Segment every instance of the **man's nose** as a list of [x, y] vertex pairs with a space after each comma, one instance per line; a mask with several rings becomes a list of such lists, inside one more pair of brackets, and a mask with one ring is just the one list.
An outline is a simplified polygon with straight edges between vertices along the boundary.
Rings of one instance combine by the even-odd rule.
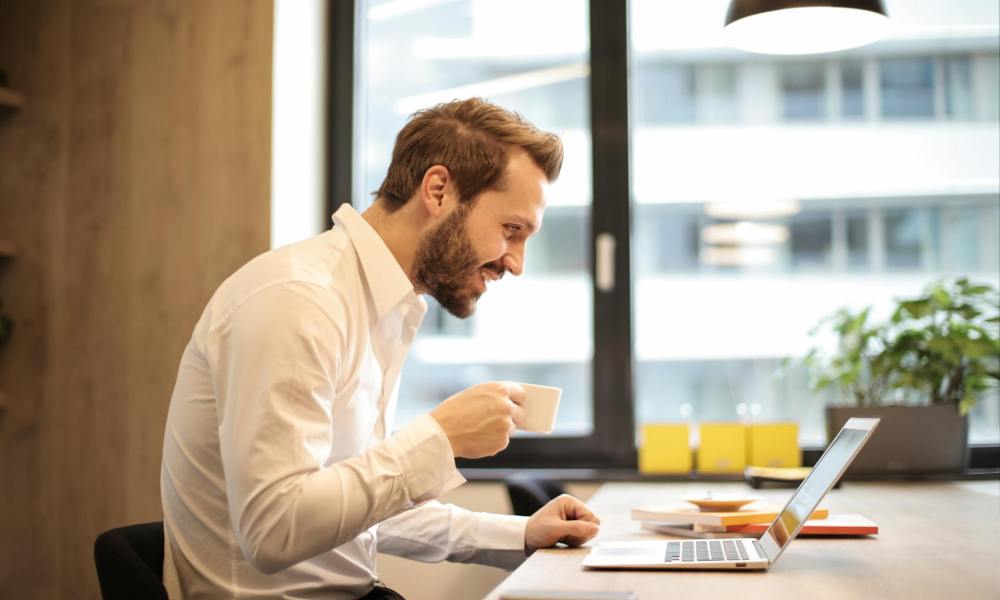
[[514, 276], [519, 276], [523, 273], [524, 257], [523, 247], [519, 249], [513, 249], [504, 256], [502, 262], [507, 271], [511, 272]]

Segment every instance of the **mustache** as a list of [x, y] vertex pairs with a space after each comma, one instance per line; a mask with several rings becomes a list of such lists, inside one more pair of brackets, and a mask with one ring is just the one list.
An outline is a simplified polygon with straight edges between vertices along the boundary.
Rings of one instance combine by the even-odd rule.
[[507, 270], [501, 262], [497, 261], [490, 263], [485, 264], [479, 269], [482, 270], [484, 269], [492, 272], [496, 274], [497, 280], [502, 279]]

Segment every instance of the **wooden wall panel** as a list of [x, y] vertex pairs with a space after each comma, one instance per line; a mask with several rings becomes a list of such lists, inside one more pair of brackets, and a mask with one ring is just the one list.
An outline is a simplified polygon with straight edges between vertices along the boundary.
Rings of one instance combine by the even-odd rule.
[[98, 598], [91, 546], [98, 532], [121, 524], [160, 519], [158, 472], [164, 419], [181, 352], [206, 301], [220, 282], [240, 265], [269, 246], [271, 1], [80, 0], [23, 2], [0, 0], [0, 67], [28, 98], [20, 113], [0, 115], [0, 239], [12, 240], [19, 250], [16, 259], [0, 267], [0, 294], [17, 323], [16, 336], [0, 353], [0, 389], [7, 390], [8, 411], [0, 417], [0, 598]]
[[69, 40], [69, 11], [50, 2], [28, 3], [0, 0], [0, 65], [15, 86], [27, 94], [27, 106], [16, 114], [0, 110], [0, 238], [14, 242], [17, 258], [0, 265], [0, 296], [5, 302], [5, 312], [15, 318], [14, 337], [0, 351], [0, 388], [6, 392], [6, 408], [0, 419], [0, 597], [57, 598], [49, 561], [53, 547], [53, 528], [47, 523], [48, 511], [42, 509], [42, 483], [46, 479], [43, 410], [48, 399], [50, 298], [47, 273], [55, 267], [50, 259], [59, 220], [56, 211], [65, 192], [65, 149], [68, 131], [64, 122], [68, 101], [70, 63], [63, 55], [69, 54], [44, 42], [48, 40]]

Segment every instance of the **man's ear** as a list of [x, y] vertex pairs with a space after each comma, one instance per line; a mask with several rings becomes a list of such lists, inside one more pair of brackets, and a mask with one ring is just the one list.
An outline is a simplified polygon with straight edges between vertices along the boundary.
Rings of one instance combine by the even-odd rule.
[[428, 215], [434, 218], [447, 211], [447, 197], [453, 186], [449, 170], [444, 165], [432, 165], [425, 173], [421, 183], [419, 198]]

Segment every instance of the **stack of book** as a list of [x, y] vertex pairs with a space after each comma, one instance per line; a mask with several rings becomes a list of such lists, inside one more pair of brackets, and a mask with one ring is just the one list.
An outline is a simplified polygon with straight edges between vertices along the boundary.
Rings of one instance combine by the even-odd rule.
[[[646, 506], [633, 509], [631, 515], [645, 529], [668, 535], [703, 538], [729, 538], [758, 536], [764, 532], [781, 510], [781, 506], [761, 504], [752, 504], [739, 510], [719, 512], [704, 512], [693, 506], [680, 505], [672, 506]], [[826, 508], [816, 508], [798, 535], [871, 535], [879, 533], [877, 525], [864, 517], [856, 514], [839, 514], [831, 516]]]

